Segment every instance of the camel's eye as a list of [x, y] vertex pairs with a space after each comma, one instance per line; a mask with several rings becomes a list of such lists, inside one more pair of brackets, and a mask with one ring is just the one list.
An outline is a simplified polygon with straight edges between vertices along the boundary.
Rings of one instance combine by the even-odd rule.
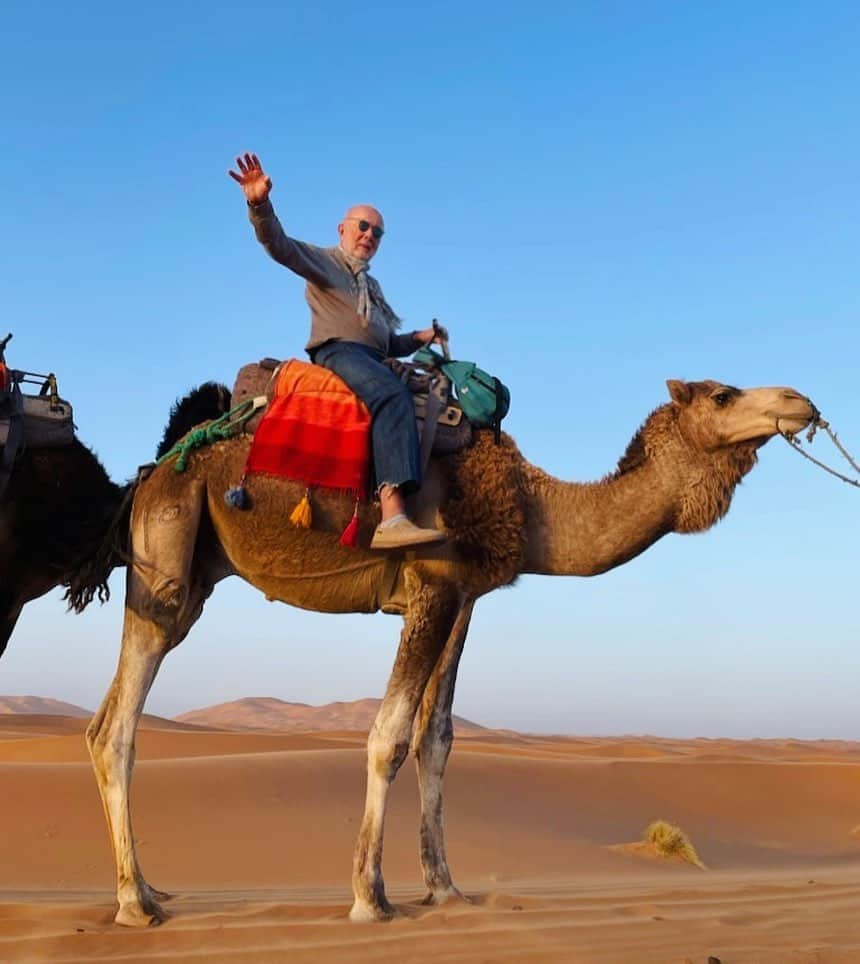
[[732, 397], [732, 392], [724, 389], [713, 394], [711, 397], [715, 404], [719, 407], [723, 407], [731, 401]]

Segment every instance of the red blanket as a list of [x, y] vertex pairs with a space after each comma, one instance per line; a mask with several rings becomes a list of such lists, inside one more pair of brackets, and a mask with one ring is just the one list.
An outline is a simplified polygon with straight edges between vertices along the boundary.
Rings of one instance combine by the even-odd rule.
[[364, 498], [367, 494], [371, 452], [370, 439], [371, 415], [366, 406], [337, 375], [319, 366], [291, 359], [283, 367], [279, 375], [275, 396], [269, 405], [255, 433], [246, 467], [246, 473], [257, 472], [294, 479], [305, 483], [348, 491]]

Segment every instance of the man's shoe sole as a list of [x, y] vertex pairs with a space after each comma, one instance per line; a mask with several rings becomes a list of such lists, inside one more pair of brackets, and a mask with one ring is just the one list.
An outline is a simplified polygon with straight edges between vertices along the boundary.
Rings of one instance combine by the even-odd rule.
[[382, 533], [375, 533], [370, 545], [371, 549], [380, 550], [406, 548], [430, 545], [436, 545], [445, 542], [447, 538], [444, 533], [427, 530], [423, 530], [427, 535], [419, 535], [420, 530], [410, 535], [401, 534], [399, 539], [394, 533], [390, 539], [384, 538], [385, 534], [384, 529]]

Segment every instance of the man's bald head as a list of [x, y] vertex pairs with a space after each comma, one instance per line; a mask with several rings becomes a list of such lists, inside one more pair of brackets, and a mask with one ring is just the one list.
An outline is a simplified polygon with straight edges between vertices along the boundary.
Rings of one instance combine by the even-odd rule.
[[347, 211], [338, 227], [341, 247], [350, 255], [369, 261], [378, 249], [384, 230], [384, 221], [380, 212], [370, 205], [360, 204], [352, 207]]

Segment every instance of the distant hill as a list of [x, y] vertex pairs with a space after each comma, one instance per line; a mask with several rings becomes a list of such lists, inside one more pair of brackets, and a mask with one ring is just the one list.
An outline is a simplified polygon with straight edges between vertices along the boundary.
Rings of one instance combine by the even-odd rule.
[[[163, 728], [178, 724], [184, 728], [209, 728], [230, 730], [317, 731], [349, 730], [368, 731], [375, 718], [382, 700], [369, 698], [348, 702], [336, 702], [321, 706], [293, 703], [270, 697], [249, 697], [230, 702], [188, 711], [169, 720], [144, 714], [140, 725], [150, 728]], [[49, 698], [28, 695], [24, 696], [0, 696], [0, 715], [34, 715], [89, 719], [95, 714], [91, 710], [66, 702]], [[455, 728], [461, 731], [479, 731], [485, 729], [478, 724], [454, 715]]]
[[79, 718], [89, 718], [93, 716], [93, 712], [76, 705], [55, 699], [26, 695], [28, 696], [0, 696], [0, 714], [52, 715]]
[[[278, 730], [282, 731], [299, 730], [370, 730], [382, 700], [368, 698], [350, 702], [336, 702], [320, 706], [288, 702], [269, 697], [251, 697], [186, 712], [174, 717], [176, 721], [221, 729]], [[479, 724], [454, 716], [455, 727], [462, 730], [483, 730]]]

